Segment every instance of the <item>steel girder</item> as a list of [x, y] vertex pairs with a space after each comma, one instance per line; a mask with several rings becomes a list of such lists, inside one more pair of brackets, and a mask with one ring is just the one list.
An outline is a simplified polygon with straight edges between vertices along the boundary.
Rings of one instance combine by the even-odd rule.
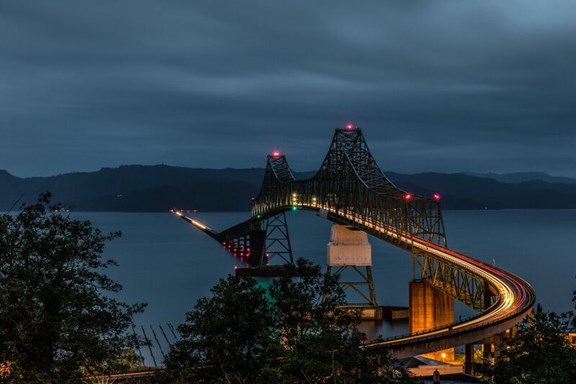
[[384, 224], [400, 232], [425, 239], [445, 247], [446, 239], [439, 201], [410, 194], [397, 188], [380, 170], [370, 152], [360, 129], [349, 130], [337, 129], [328, 153], [319, 171], [313, 178], [306, 180], [294, 180], [284, 156], [275, 157], [269, 156], [263, 184], [259, 195], [254, 199], [252, 209], [252, 218], [259, 219], [287, 210], [291, 207], [309, 209], [323, 209], [333, 212], [342, 212], [363, 217], [370, 221]]
[[489, 299], [496, 295], [491, 291], [487, 283], [473, 274], [457, 266], [447, 263], [441, 261], [437, 258], [429, 254], [425, 254], [413, 253], [415, 265], [420, 268], [417, 272], [422, 280], [448, 294], [460, 301], [473, 308], [480, 311], [488, 308], [493, 302]]
[[[371, 266], [365, 266], [365, 273], [357, 266], [346, 266], [334, 267], [328, 266], [327, 273], [333, 273], [334, 275], [341, 276], [340, 281], [340, 285], [345, 289], [350, 289], [355, 292], [358, 296], [364, 300], [364, 302], [353, 304], [364, 306], [369, 306], [374, 307], [378, 306], [372, 274]], [[342, 277], [343, 272], [348, 269], [352, 269], [355, 275], [360, 278], [357, 280], [351, 280], [349, 275], [345, 281]]]
[[260, 264], [265, 266], [271, 259], [278, 257], [282, 259], [284, 263], [293, 264], [293, 256], [286, 217], [284, 212], [267, 218], [266, 223], [266, 244], [265, 253]]

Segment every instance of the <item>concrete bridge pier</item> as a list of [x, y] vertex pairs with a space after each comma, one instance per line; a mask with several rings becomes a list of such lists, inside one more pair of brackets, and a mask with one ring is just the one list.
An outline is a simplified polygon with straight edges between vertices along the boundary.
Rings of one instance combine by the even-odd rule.
[[[409, 332], [412, 334], [454, 323], [454, 299], [428, 283], [424, 281], [411, 281], [409, 287]], [[440, 361], [454, 361], [454, 347], [426, 354], [425, 356]]]
[[464, 373], [471, 375], [475, 374], [474, 373], [474, 344], [466, 344], [465, 347], [465, 358], [464, 369]]
[[490, 343], [483, 343], [482, 346], [482, 353], [483, 363], [486, 362], [492, 361], [493, 357], [494, 359], [494, 353], [493, 355], [494, 349], [494, 344]]
[[[327, 258], [328, 272], [341, 276], [340, 284], [346, 289], [351, 289], [360, 298], [360, 302], [351, 303], [349, 307], [361, 309], [363, 319], [383, 319], [383, 308], [378, 306], [371, 269], [372, 262], [371, 251], [371, 246], [368, 240], [367, 233], [344, 225], [332, 224], [331, 237], [330, 241], [327, 245]], [[350, 273], [343, 277], [343, 272], [348, 269], [351, 269], [356, 280], [350, 280]]]

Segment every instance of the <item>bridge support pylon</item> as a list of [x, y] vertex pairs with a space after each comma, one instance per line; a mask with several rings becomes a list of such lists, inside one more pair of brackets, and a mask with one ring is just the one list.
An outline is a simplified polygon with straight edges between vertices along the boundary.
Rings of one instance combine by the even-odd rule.
[[[371, 269], [372, 263], [371, 250], [371, 246], [368, 240], [367, 233], [344, 225], [336, 224], [332, 224], [331, 239], [327, 246], [327, 259], [328, 273], [333, 273], [340, 276], [340, 284], [346, 289], [351, 289], [361, 301], [353, 303], [349, 303], [351, 307], [360, 308], [362, 311], [362, 317], [366, 319], [381, 319], [383, 316], [382, 308], [378, 306]], [[352, 274], [343, 275], [344, 271], [349, 269], [352, 270]], [[352, 280], [350, 275], [354, 276], [357, 280]]]
[[[453, 323], [454, 319], [454, 301], [452, 297], [448, 295], [424, 281], [411, 281], [409, 287], [410, 292], [409, 299], [409, 330], [410, 334], [432, 329]], [[425, 356], [439, 361], [446, 362], [454, 360], [454, 347], [425, 354]]]
[[267, 265], [271, 259], [277, 256], [285, 263], [290, 264], [294, 264], [293, 257], [286, 216], [284, 212], [270, 217], [266, 220], [265, 229], [266, 236], [265, 245], [265, 251], [262, 255], [261, 265]]

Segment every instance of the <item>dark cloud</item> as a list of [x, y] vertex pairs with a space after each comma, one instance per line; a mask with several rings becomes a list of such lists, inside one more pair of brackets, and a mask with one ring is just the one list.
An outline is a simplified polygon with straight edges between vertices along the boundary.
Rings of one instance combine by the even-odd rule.
[[199, 2], [146, 0], [103, 1], [99, 0], [7, 0], [0, 3], [0, 166], [20, 176], [42, 175], [135, 163], [163, 163], [196, 167], [263, 167], [266, 152], [276, 148], [285, 150], [293, 167], [300, 170], [316, 169], [321, 162], [335, 127], [351, 120], [364, 128], [371, 148], [383, 168], [402, 172], [437, 171], [544, 171], [576, 177], [576, 104], [576, 27], [572, 15], [576, 14], [576, 3], [568, 0], [536, 1], [368, 1], [361, 5], [343, 1], [289, 2], [276, 0]]

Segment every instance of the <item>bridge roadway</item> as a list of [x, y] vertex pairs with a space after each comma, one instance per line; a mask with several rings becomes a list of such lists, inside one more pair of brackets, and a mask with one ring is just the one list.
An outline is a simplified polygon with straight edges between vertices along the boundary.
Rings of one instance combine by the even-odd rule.
[[[476, 343], [482, 340], [502, 333], [518, 324], [528, 315], [535, 301], [535, 294], [530, 284], [521, 278], [503, 270], [447, 248], [397, 230], [393, 227], [366, 217], [354, 212], [316, 204], [299, 203], [297, 208], [315, 211], [331, 221], [349, 225], [368, 232], [378, 238], [392, 243], [405, 249], [417, 249], [419, 253], [428, 254], [470, 272], [487, 282], [495, 296], [493, 304], [478, 315], [460, 322], [413, 334], [365, 343], [364, 348], [387, 348], [395, 358], [403, 358], [462, 345]], [[181, 218], [205, 232], [216, 233], [203, 224], [178, 212], [174, 212]], [[275, 206], [268, 212], [269, 216], [292, 209], [292, 205], [287, 206]]]

